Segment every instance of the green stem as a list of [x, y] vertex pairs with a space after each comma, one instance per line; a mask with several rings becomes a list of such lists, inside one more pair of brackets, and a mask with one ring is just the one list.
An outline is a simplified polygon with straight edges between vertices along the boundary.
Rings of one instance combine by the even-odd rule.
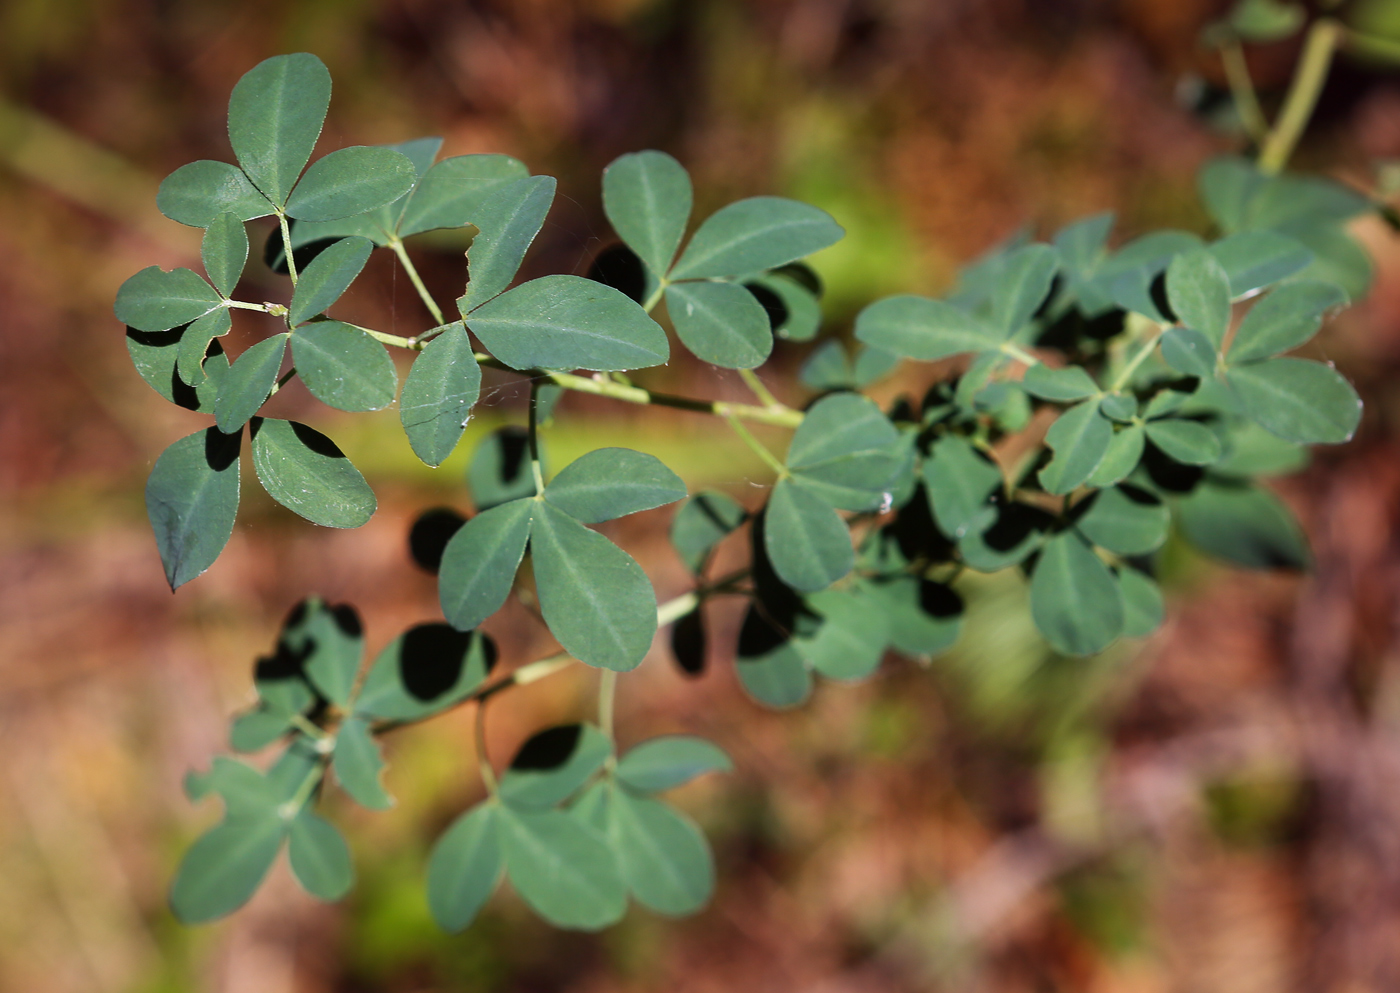
[[1314, 23], [1307, 34], [1301, 59], [1292, 81], [1279, 117], [1263, 143], [1258, 162], [1259, 169], [1266, 174], [1276, 174], [1284, 168], [1308, 123], [1324, 85], [1334, 54], [1346, 31], [1342, 24], [1330, 18], [1322, 18]]
[[307, 775], [291, 798], [282, 804], [279, 809], [284, 819], [290, 820], [301, 811], [314, 791], [324, 778], [328, 757], [322, 755]]
[[661, 299], [668, 284], [664, 278], [659, 280], [656, 288], [643, 304], [643, 309], [649, 313], [657, 304]]
[[689, 593], [676, 598], [658, 607], [658, 626], [663, 627], [676, 621], [693, 611], [700, 604], [700, 596], [696, 593]]
[[528, 424], [528, 439], [536, 496], [542, 495], [545, 489], [538, 447], [537, 426], [537, 413], [539, 380], [532, 380], [529, 403]]
[[765, 407], [771, 409], [786, 409], [784, 405], [775, 397], [752, 369], [740, 369], [739, 374], [749, 388]]
[[279, 210], [277, 214], [281, 231], [288, 272], [293, 287], [297, 286], [298, 277], [291, 240], [289, 224], [285, 213]]
[[1034, 366], [1040, 364], [1040, 359], [1028, 351], [1013, 343], [1008, 341], [1003, 343], [999, 346], [999, 350], [1008, 355], [1024, 363], [1028, 366]]
[[614, 715], [617, 672], [610, 669], [604, 669], [601, 674], [599, 686], [598, 711], [598, 719], [599, 727], [609, 740], [614, 740]]
[[1224, 70], [1240, 120], [1249, 136], [1257, 143], [1263, 142], [1268, 135], [1269, 126], [1258, 100], [1242, 47], [1238, 41], [1233, 39], [1222, 44], [1219, 50]]
[[355, 325], [348, 325], [358, 329], [384, 344], [416, 351], [421, 350], [422, 346], [420, 338], [398, 336]]
[[1393, 40], [1348, 29], [1345, 39], [1346, 46], [1351, 50], [1362, 55], [1385, 59], [1394, 62], [1400, 62], [1400, 42]]
[[242, 309], [265, 313], [271, 313], [271, 307], [276, 305], [265, 303], [261, 304], [234, 300], [225, 300], [224, 305], [230, 308]]
[[268, 399], [275, 395], [282, 388], [296, 375], [296, 371], [295, 367], [291, 367], [277, 380], [268, 395]]
[[493, 768], [490, 763], [486, 746], [485, 721], [486, 698], [483, 696], [478, 700], [474, 723], [474, 738], [480, 775], [489, 793], [494, 797], [498, 791], [498, 782]]
[[439, 307], [428, 291], [415, 267], [407, 253], [402, 241], [396, 238], [387, 244], [398, 258], [419, 296], [438, 326], [444, 324], [444, 317]]
[[1155, 349], [1164, 330], [1159, 329], [1140, 349], [1120, 372], [1107, 392], [1112, 393], [1120, 391], [1130, 380], [1133, 374]]
[[726, 416], [726, 420], [738, 436], [771, 468], [778, 474], [779, 479], [785, 478], [788, 474], [787, 468], [763, 445], [751, 434], [738, 417], [731, 414]]

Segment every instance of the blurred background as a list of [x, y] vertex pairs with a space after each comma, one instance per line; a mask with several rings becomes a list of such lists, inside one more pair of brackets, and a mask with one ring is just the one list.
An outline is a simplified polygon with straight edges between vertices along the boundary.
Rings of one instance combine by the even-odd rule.
[[[442, 134], [445, 155], [505, 151], [560, 179], [560, 196], [523, 273], [581, 272], [613, 238], [598, 201], [599, 171], [617, 154], [651, 146], [673, 152], [695, 176], [698, 217], [739, 196], [780, 192], [822, 205], [849, 230], [847, 241], [817, 257], [830, 327], [843, 334], [864, 302], [894, 292], [942, 293], [962, 264], [1026, 224], [1041, 234], [1090, 211], [1118, 211], [1117, 241], [1161, 225], [1207, 230], [1192, 182], [1203, 160], [1242, 147], [1219, 103], [1222, 67], [1197, 39], [1224, 6], [1214, 0], [372, 0], [3, 0], [0, 12], [0, 872], [0, 989], [43, 993], [499, 991], [1346, 991], [1400, 990], [1400, 238], [1373, 217], [1355, 224], [1377, 267], [1372, 295], [1325, 330], [1320, 349], [1357, 383], [1368, 405], [1359, 438], [1277, 484], [1314, 542], [1311, 575], [1251, 574], [1208, 563], [1174, 542], [1163, 555], [1171, 613], [1159, 634], [1088, 661], [1050, 657], [1034, 633], [1014, 574], [978, 583], [962, 644], [926, 669], [893, 658], [862, 687], [824, 686], [801, 712], [771, 715], [742, 697], [727, 656], [742, 604], [715, 604], [710, 664], [701, 679], [683, 679], [663, 645], [619, 687], [622, 742], [683, 730], [718, 740], [738, 770], [688, 786], [676, 797], [714, 840], [721, 884], [710, 908], [677, 922], [638, 910], [600, 936], [554, 932], [503, 891], [469, 932], [447, 937], [429, 920], [421, 874], [431, 839], [479, 793], [466, 713], [391, 738], [392, 812], [372, 815], [331, 792], [328, 812], [349, 834], [361, 878], [343, 905], [321, 906], [299, 891], [283, 862], [248, 907], [218, 925], [184, 929], [165, 908], [166, 885], [185, 845], [217, 817], [217, 803], [189, 804], [180, 778], [226, 748], [227, 718], [252, 700], [251, 665], [295, 601], [312, 592], [359, 607], [373, 652], [410, 624], [437, 617], [435, 581], [410, 564], [406, 531], [425, 506], [471, 507], [461, 477], [473, 444], [489, 428], [523, 419], [522, 392], [507, 377], [490, 378], [465, 442], [441, 470], [424, 469], [404, 444], [395, 411], [341, 416], [291, 388], [273, 402], [332, 434], [380, 494], [376, 518], [353, 533], [314, 528], [250, 488], [232, 542], [210, 573], [171, 596], [146, 523], [141, 488], [157, 454], [206, 420], [163, 402], [132, 371], [110, 303], [122, 280], [145, 265], [198, 265], [199, 232], [162, 218], [153, 202], [159, 178], [194, 158], [227, 159], [226, 96], [241, 73], [272, 53], [311, 50], [329, 64], [336, 86], [321, 149]], [[615, 443], [657, 453], [695, 488], [716, 485], [755, 507], [768, 476], [701, 416], [566, 398], [545, 441], [557, 466], [589, 447]], [[1372, 190], [1377, 162], [1400, 157], [1400, 71], [1343, 59], [1294, 163]], [[536, 728], [592, 714], [596, 674], [572, 671], [507, 695], [493, 708], [488, 745], [499, 764]], [[380, 330], [410, 335], [431, 323], [391, 256], [379, 252], [339, 313]], [[663, 599], [686, 589], [662, 508], [606, 529], [643, 563]], [[739, 381], [679, 357], [645, 381], [676, 392], [743, 400]], [[461, 293], [463, 243], [449, 236], [410, 247], [440, 302]], [[525, 612], [509, 608], [489, 623], [510, 663], [546, 655], [551, 642]], [[1247, 50], [1266, 108], [1276, 106], [1298, 52], [1296, 40]], [[1400, 40], [1400, 2], [1360, 0], [1341, 7], [1349, 22]], [[809, 346], [780, 344], [766, 376], [786, 401], [805, 401], [794, 374]], [[285, 300], [284, 282], [253, 262], [241, 298]], [[928, 385], [926, 369], [878, 385], [879, 400]], [[240, 311], [234, 352], [268, 330]]]

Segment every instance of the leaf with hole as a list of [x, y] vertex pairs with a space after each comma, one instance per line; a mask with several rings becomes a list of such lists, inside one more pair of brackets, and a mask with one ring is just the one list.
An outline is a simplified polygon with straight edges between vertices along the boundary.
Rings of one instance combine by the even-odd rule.
[[536, 733], [521, 746], [507, 770], [501, 775], [498, 794], [502, 802], [519, 809], [548, 809], [561, 803], [576, 792], [594, 775], [613, 754], [612, 741], [592, 724], [570, 724], [550, 728]]
[[251, 425], [253, 460], [260, 481], [274, 500], [308, 520], [327, 527], [346, 528], [359, 527], [368, 521], [378, 507], [375, 495], [360, 473], [331, 439], [301, 423], [269, 418], [257, 418]]
[[392, 403], [397, 390], [397, 374], [392, 360], [383, 345], [359, 328], [336, 321], [317, 321], [298, 328], [291, 336], [293, 358], [298, 375], [310, 393], [329, 406], [346, 411], [366, 411], [382, 409]]
[[995, 329], [979, 318], [946, 302], [912, 295], [888, 297], [869, 305], [856, 317], [855, 334], [860, 341], [903, 357], [923, 361], [933, 361], [968, 352], [979, 352], [999, 347], [1000, 339]]
[[1036, 626], [1055, 650], [1068, 655], [1092, 655], [1108, 647], [1122, 632], [1124, 624], [1124, 605], [1121, 591], [1113, 574], [1082, 539], [1072, 532], [1065, 532], [1048, 540], [1035, 565], [1030, 586], [1031, 613]]
[[185, 383], [201, 384], [207, 379], [204, 364], [212, 340], [227, 333], [232, 327], [231, 315], [227, 308], [218, 308], [189, 324], [180, 337], [176, 366], [180, 380]]
[[550, 630], [569, 654], [589, 665], [625, 672], [636, 667], [646, 654], [657, 627], [655, 592], [637, 561], [605, 537], [589, 529], [545, 500], [537, 503], [531, 533], [532, 560], [541, 611]]
[[689, 175], [682, 165], [664, 152], [649, 150], [620, 156], [604, 170], [602, 180], [604, 210], [618, 235], [658, 277], [666, 274], [682, 238], [691, 212], [693, 193]]
[[221, 344], [215, 340], [207, 346], [202, 368], [204, 375], [191, 381], [182, 377], [179, 372], [179, 358], [184, 337], [190, 331], [188, 327], [153, 333], [128, 328], [126, 335], [126, 346], [134, 367], [143, 379], [166, 400], [184, 408], [212, 415], [215, 402], [229, 370], [230, 364]]
[[812, 254], [839, 241], [846, 232], [825, 211], [805, 203], [780, 197], [760, 196], [732, 203], [713, 214], [695, 232], [670, 274], [672, 280], [737, 276], [777, 267]]
[[773, 338], [767, 313], [751, 292], [741, 285], [730, 282], [687, 282], [669, 285], [665, 292], [668, 312], [681, 340], [691, 352], [704, 361], [722, 368], [750, 369], [762, 364], [772, 351]]
[[664, 331], [631, 299], [611, 287], [573, 275], [553, 275], [526, 282], [476, 309], [466, 319], [466, 324], [495, 357], [514, 369], [540, 368], [561, 370], [580, 369], [619, 371], [657, 366], [669, 358], [669, 345]]
[[494, 803], [483, 803], [471, 809], [458, 818], [438, 840], [433, 849], [427, 868], [427, 898], [433, 918], [444, 930], [456, 933], [470, 925], [498, 884], [503, 870], [503, 860], [499, 835], [498, 808]]
[[533, 176], [491, 188], [473, 208], [471, 222], [479, 229], [468, 252], [469, 280], [465, 294], [457, 301], [460, 312], [465, 316], [506, 290], [515, 276], [528, 249], [542, 226], [554, 199], [556, 182], [552, 176]]
[[431, 340], [414, 360], [404, 384], [400, 402], [400, 419], [413, 452], [426, 464], [435, 467], [441, 465], [456, 447], [480, 394], [481, 375], [472, 344], [462, 324], [457, 322]]
[[545, 488], [544, 499], [570, 516], [586, 524], [598, 523], [668, 504], [684, 498], [686, 494], [685, 484], [678, 476], [653, 456], [623, 448], [601, 448], [587, 453], [564, 468]]
[[473, 629], [499, 609], [509, 594], [531, 533], [531, 517], [538, 503], [528, 498], [499, 505], [472, 518], [457, 532], [444, 549], [439, 576], [440, 601], [444, 615], [453, 626], [462, 631]]
[[1330, 366], [1304, 359], [1275, 358], [1256, 363], [1233, 366], [1226, 373], [1227, 382], [1242, 402], [1248, 415], [1266, 429], [1284, 440], [1305, 444], [1336, 444], [1350, 440], [1358, 426], [1363, 405], [1352, 386]]
[[475, 223], [478, 216], [482, 216], [482, 206], [491, 195], [507, 186], [529, 177], [528, 169], [516, 158], [498, 154], [474, 154], [448, 158], [435, 164], [421, 176], [398, 221], [397, 234], [402, 238], [426, 231], [442, 228], [455, 228]]

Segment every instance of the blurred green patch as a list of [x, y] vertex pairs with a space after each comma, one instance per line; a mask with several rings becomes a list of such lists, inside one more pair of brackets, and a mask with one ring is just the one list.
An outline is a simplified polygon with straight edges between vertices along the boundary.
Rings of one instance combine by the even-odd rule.
[[1306, 804], [1306, 788], [1299, 779], [1284, 770], [1230, 778], [1208, 784], [1203, 791], [1208, 823], [1217, 837], [1229, 845], [1250, 848], [1272, 847], [1284, 843], [1295, 833]]

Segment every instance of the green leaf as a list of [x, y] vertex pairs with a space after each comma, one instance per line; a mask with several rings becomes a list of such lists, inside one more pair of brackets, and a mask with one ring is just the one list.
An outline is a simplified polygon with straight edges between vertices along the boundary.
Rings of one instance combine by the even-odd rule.
[[689, 350], [704, 361], [723, 368], [750, 369], [762, 364], [772, 351], [773, 338], [767, 313], [751, 292], [738, 284], [730, 282], [689, 282], [669, 285], [665, 290], [668, 312], [679, 336]]
[[198, 801], [212, 792], [218, 795], [225, 804], [225, 820], [255, 820], [275, 812], [280, 801], [278, 796], [265, 776], [244, 763], [221, 756], [216, 756], [208, 773], [188, 773], [185, 784], [186, 792], [192, 801]]
[[1029, 322], [1048, 295], [1059, 264], [1058, 255], [1053, 246], [1042, 244], [1025, 245], [1005, 257], [1002, 272], [992, 293], [992, 322], [1000, 331], [1003, 338], [1008, 337]]
[[857, 511], [875, 509], [885, 502], [901, 460], [899, 432], [873, 401], [859, 394], [838, 393], [820, 399], [810, 407], [790, 442], [786, 458], [787, 467], [808, 489], [836, 507]]
[[529, 178], [528, 169], [519, 160], [501, 154], [474, 154], [449, 158], [435, 164], [420, 179], [398, 222], [398, 235], [403, 238], [432, 229], [461, 227], [474, 222], [487, 198], [508, 185]]
[[1329, 223], [1305, 227], [1290, 227], [1289, 233], [1314, 253], [1314, 262], [1301, 272], [1298, 278], [1333, 283], [1341, 287], [1351, 300], [1360, 299], [1367, 295], [1372, 281], [1373, 267], [1367, 251], [1341, 227]]
[[822, 616], [822, 623], [815, 633], [794, 638], [793, 643], [808, 665], [828, 678], [846, 681], [862, 680], [869, 677], [878, 667], [889, 641], [889, 624], [885, 614], [857, 592], [829, 590], [809, 596], [807, 604]]
[[1155, 582], [1145, 574], [1131, 567], [1123, 566], [1118, 569], [1116, 575], [1123, 598], [1125, 617], [1123, 635], [1127, 637], [1145, 637], [1159, 628], [1165, 617], [1165, 607], [1161, 591]]
[[1363, 404], [1351, 385], [1331, 367], [1305, 359], [1277, 358], [1257, 363], [1235, 366], [1226, 373], [1227, 381], [1242, 402], [1248, 415], [1266, 429], [1284, 440], [1305, 444], [1335, 444], [1350, 440], [1359, 424]]
[[458, 932], [469, 926], [498, 884], [503, 868], [497, 805], [485, 802], [473, 808], [457, 819], [437, 841], [427, 867], [427, 898], [433, 917], [445, 931]]
[[589, 529], [548, 502], [539, 501], [531, 530], [532, 561], [541, 611], [551, 632], [569, 654], [589, 665], [620, 671], [634, 669], [646, 655], [657, 627], [655, 592], [637, 562], [605, 537]]
[[1188, 496], [1180, 500], [1176, 507], [1177, 519], [1185, 537], [1203, 552], [1241, 566], [1253, 569], [1309, 569], [1311, 559], [1306, 538], [1290, 511], [1270, 492], [1253, 484], [1208, 478]]
[[301, 271], [298, 283], [294, 291], [287, 318], [289, 326], [295, 327], [322, 313], [337, 301], [363, 269], [374, 247], [368, 239], [360, 237], [350, 237], [339, 240], [325, 249]]
[[1227, 356], [1229, 363], [1243, 363], [1269, 358], [1302, 345], [1317, 333], [1326, 312], [1345, 306], [1348, 301], [1345, 292], [1333, 284], [1313, 281], [1302, 281], [1276, 288], [1253, 306], [1239, 324]]
[[604, 210], [616, 233], [657, 276], [665, 275], [678, 248], [692, 209], [693, 194], [689, 175], [682, 165], [664, 152], [648, 150], [619, 157], [604, 170], [602, 181]]
[[[519, 498], [536, 495], [536, 487], [529, 454], [528, 435], [525, 429], [513, 425], [497, 429], [486, 435], [478, 444], [473, 453], [468, 472], [468, 484], [477, 509], [482, 512]], [[542, 471], [547, 471], [548, 462], [542, 439], [539, 446]]]
[[242, 170], [228, 163], [210, 160], [200, 160], [181, 167], [165, 178], [160, 185], [156, 201], [158, 209], [166, 216], [180, 223], [195, 227], [207, 228], [224, 212], [234, 214], [241, 222], [273, 213], [273, 205], [249, 180]]
[[640, 742], [620, 758], [616, 770], [617, 779], [631, 789], [646, 793], [662, 792], [680, 786], [705, 773], [732, 771], [732, 762], [723, 750], [711, 742], [701, 738], [685, 735], [667, 735]]
[[1189, 327], [1174, 327], [1166, 330], [1160, 338], [1162, 358], [1169, 367], [1185, 375], [1206, 379], [1214, 375], [1218, 352], [1217, 345], [1201, 332]]
[[746, 517], [746, 512], [742, 505], [726, 494], [713, 490], [704, 490], [690, 497], [678, 510], [671, 525], [670, 540], [688, 569], [699, 574], [716, 544], [742, 524]]
[[277, 856], [287, 832], [287, 824], [273, 809], [257, 816], [227, 819], [200, 837], [185, 854], [176, 873], [170, 893], [171, 908], [177, 918], [187, 924], [203, 923], [227, 915], [247, 902], [260, 884]]
[[385, 347], [359, 328], [336, 321], [317, 321], [298, 328], [292, 335], [292, 351], [297, 373], [309, 391], [328, 406], [347, 411], [366, 411], [382, 409], [392, 403], [397, 389], [397, 373]]
[[291, 821], [289, 836], [289, 858], [292, 870], [298, 881], [308, 893], [320, 900], [335, 901], [343, 897], [353, 886], [355, 874], [350, 852], [344, 839], [336, 827], [310, 810], [303, 810]]
[[481, 375], [472, 344], [462, 324], [456, 323], [429, 342], [415, 359], [406, 379], [400, 400], [400, 419], [414, 453], [425, 463], [434, 467], [439, 466], [451, 453], [460, 439], [480, 392]]
[[1088, 480], [1104, 459], [1114, 438], [1114, 430], [1111, 422], [1100, 414], [1097, 403], [1086, 401], [1064, 412], [1052, 425], [1046, 435], [1046, 444], [1056, 453], [1053, 459], [1039, 474], [1039, 480], [1048, 492], [1056, 495], [1068, 493]]
[[828, 340], [813, 350], [804, 362], [799, 373], [799, 382], [813, 391], [848, 390], [854, 387], [853, 371], [842, 342], [834, 338]]
[[913, 657], [928, 657], [945, 651], [955, 644], [961, 632], [963, 605], [961, 598], [949, 587], [943, 584], [910, 576], [898, 576], [864, 583], [862, 588], [886, 615], [890, 643], [897, 651]]
[[1245, 231], [1228, 237], [1210, 246], [1209, 251], [1226, 273], [1232, 297], [1238, 300], [1261, 288], [1269, 286], [1299, 272], [1313, 261], [1313, 253], [1295, 239], [1273, 231]]
[[497, 506], [474, 517], [461, 527], [444, 548], [439, 576], [440, 601], [444, 615], [458, 630], [471, 630], [499, 609], [510, 592], [531, 531], [531, 520], [538, 503], [531, 499], [521, 499]]
[[483, 683], [496, 658], [496, 647], [489, 637], [477, 631], [461, 632], [442, 622], [416, 625], [387, 645], [373, 663], [354, 703], [355, 714], [386, 720], [415, 720], [444, 709], [465, 698]]
[[221, 213], [212, 219], [202, 241], [202, 262], [210, 281], [221, 296], [227, 298], [232, 294], [241, 276], [247, 260], [249, 244], [243, 221], [233, 213]]
[[558, 927], [582, 930], [598, 930], [620, 920], [626, 909], [626, 887], [611, 849], [599, 835], [580, 821], [558, 811], [521, 811], [501, 806], [497, 816], [506, 871], [517, 892], [545, 920]]
[[190, 330], [177, 328], [170, 331], [151, 333], [128, 329], [126, 336], [126, 345], [134, 366], [143, 379], [166, 400], [184, 408], [212, 415], [215, 401], [229, 370], [229, 360], [217, 340], [206, 348], [207, 357], [202, 367], [206, 378], [192, 384], [181, 377], [178, 370], [178, 360], [184, 335]]
[[282, 363], [289, 334], [284, 332], [269, 337], [245, 350], [231, 366], [214, 404], [215, 422], [224, 433], [238, 432], [267, 400], [277, 380]]
[[239, 458], [241, 434], [225, 435], [213, 427], [176, 441], [158, 458], [147, 482], [145, 493], [147, 512], [170, 586], [174, 590], [209, 569], [231, 536], [239, 500]]
[[1203, 166], [1198, 175], [1197, 184], [1202, 200], [1213, 220], [1227, 233], [1240, 230], [1247, 225], [1249, 205], [1265, 178], [1249, 160], [1236, 156], [1222, 156], [1211, 160]]
[[989, 496], [1002, 483], [1002, 474], [998, 467], [981, 456], [964, 437], [947, 434], [933, 444], [929, 458], [924, 462], [923, 474], [934, 516], [943, 533], [956, 541], [988, 516], [986, 504]]
[[1108, 647], [1122, 632], [1124, 624], [1124, 603], [1118, 584], [1111, 572], [1083, 540], [1072, 532], [1066, 532], [1049, 539], [1035, 565], [1030, 587], [1032, 617], [1038, 629], [1056, 651], [1069, 655], [1092, 655]]
[[1289, 474], [1305, 467], [1309, 460], [1308, 449], [1280, 439], [1253, 422], [1238, 422], [1233, 424], [1225, 440], [1226, 449], [1223, 458], [1211, 467], [1214, 475], [1248, 478], [1252, 477]]
[[479, 230], [468, 253], [469, 281], [465, 294], [457, 301], [460, 311], [465, 316], [509, 287], [528, 249], [544, 222], [554, 198], [556, 181], [547, 175], [526, 178], [491, 190], [474, 209], [471, 221]]
[[602, 371], [621, 371], [656, 366], [667, 361], [670, 349], [664, 331], [634, 301], [619, 291], [597, 282], [572, 275], [553, 275], [526, 282], [476, 309], [465, 319], [468, 326], [496, 358], [515, 369], [543, 368], [560, 370], [583, 369]]
[[1301, 4], [1279, 0], [1239, 0], [1229, 13], [1228, 22], [1242, 40], [1260, 43], [1267, 43], [1281, 40], [1295, 34], [1302, 26], [1306, 18], [1306, 11]]
[[1078, 530], [1094, 544], [1121, 555], [1143, 555], [1155, 550], [1165, 542], [1170, 522], [1170, 513], [1161, 500], [1147, 491], [1131, 486], [1114, 486], [1096, 493], [1087, 512], [1077, 523]]
[[946, 302], [904, 294], [880, 300], [866, 307], [856, 318], [855, 335], [860, 341], [903, 357], [923, 361], [934, 361], [967, 352], [976, 352], [997, 348], [999, 341], [995, 330], [978, 318]]
[[1290, 173], [1270, 176], [1260, 184], [1249, 205], [1248, 227], [1281, 230], [1296, 238], [1317, 253], [1302, 232], [1324, 226], [1338, 232], [1342, 223], [1372, 208], [1369, 198], [1330, 178]]
[[1100, 412], [1109, 419], [1122, 423], [1131, 422], [1138, 414], [1138, 402], [1135, 396], [1129, 394], [1111, 393], [1103, 397], [1100, 403]]
[[[760, 275], [745, 282], [745, 287], [766, 289], [775, 295], [786, 311], [786, 318], [772, 327], [773, 334], [779, 338], [792, 341], [809, 341], [816, 336], [822, 322], [821, 304], [816, 294], [793, 278], [783, 274], [784, 269]], [[770, 324], [776, 319], [770, 314]]]
[[715, 871], [712, 855], [703, 834], [691, 821], [667, 805], [656, 800], [632, 795], [624, 790], [611, 790], [608, 808], [612, 848], [627, 886], [640, 903], [659, 913], [676, 916], [694, 913], [708, 901], [714, 889]]
[[190, 269], [179, 268], [166, 272], [155, 266], [149, 266], [126, 280], [118, 291], [114, 307], [116, 319], [140, 331], [159, 332], [192, 322], [222, 304], [222, 298], [204, 279]]
[[746, 199], [728, 205], [710, 216], [694, 234], [670, 275], [672, 280], [736, 276], [777, 267], [812, 254], [839, 241], [845, 232], [826, 212], [805, 203], [780, 197], [765, 196]]
[[278, 740], [290, 730], [290, 724], [287, 718], [262, 704], [237, 716], [230, 726], [229, 745], [235, 751], [248, 753], [258, 751]]
[[1076, 274], [1087, 275], [1101, 262], [1105, 254], [1105, 247], [1115, 219], [1114, 212], [1105, 211], [1079, 220], [1063, 227], [1054, 236], [1053, 243], [1066, 270]]
[[546, 809], [556, 806], [572, 795], [600, 769], [613, 753], [612, 740], [591, 724], [572, 724], [550, 728], [535, 734], [523, 744], [500, 780], [499, 796], [502, 801], [517, 809]]
[[279, 208], [284, 205], [293, 186], [310, 157], [321, 130], [330, 100], [331, 82], [328, 70], [315, 55], [299, 53], [268, 58], [244, 75], [234, 87], [229, 101], [228, 126], [230, 141], [240, 166], [254, 184]]
[[862, 389], [894, 371], [900, 361], [899, 356], [881, 349], [864, 346], [857, 352], [852, 372], [852, 382], [857, 389]]
[[1219, 459], [1222, 453], [1222, 447], [1218, 436], [1206, 426], [1198, 422], [1184, 419], [1170, 418], [1148, 422], [1145, 427], [1147, 438], [1170, 457], [1178, 462], [1190, 465], [1208, 465]]
[[384, 764], [379, 747], [372, 737], [368, 722], [363, 717], [353, 716], [343, 721], [336, 736], [332, 763], [337, 779], [345, 791], [358, 803], [370, 809], [390, 809], [395, 801], [384, 791], [380, 779]]
[[175, 365], [181, 382], [202, 384], [207, 376], [204, 367], [204, 361], [209, 352], [209, 345], [212, 340], [225, 334], [231, 329], [232, 321], [228, 308], [218, 308], [188, 325], [181, 336]]
[[303, 424], [273, 418], [257, 418], [251, 425], [254, 464], [260, 481], [274, 500], [310, 521], [327, 527], [354, 528], [365, 524], [377, 509], [377, 500], [364, 478], [332, 440]]
[[314, 609], [308, 609], [305, 619], [290, 640], [295, 651], [304, 657], [303, 671], [311, 684], [329, 701], [343, 708], [349, 703], [360, 666], [364, 645], [362, 622], [354, 609], [348, 605], [332, 606], [317, 602]]
[[1205, 335], [1218, 350], [1222, 343], [1231, 317], [1231, 287], [1227, 273], [1206, 248], [1184, 252], [1173, 259], [1167, 269], [1167, 295], [1173, 311], [1181, 323]]
[[1028, 393], [1039, 398], [1054, 401], [1074, 401], [1098, 394], [1100, 388], [1083, 368], [1074, 366], [1054, 370], [1042, 363], [1028, 367], [1021, 383], [1022, 388]]
[[672, 503], [686, 496], [685, 484], [678, 476], [653, 456], [623, 448], [603, 448], [589, 452], [564, 468], [545, 488], [544, 497], [558, 509], [584, 523], [593, 524]]
[[369, 146], [350, 146], [330, 153], [311, 165], [292, 192], [284, 207], [289, 216], [309, 222], [323, 222], [352, 217], [393, 202], [411, 190], [418, 178], [413, 163], [401, 153], [388, 148]]
[[850, 572], [854, 563], [854, 554], [847, 526], [828, 503], [796, 478], [786, 478], [778, 481], [772, 492], [765, 513], [764, 539], [767, 553], [778, 576], [789, 586], [799, 591], [810, 592], [824, 589]]
[[813, 682], [811, 674], [806, 664], [791, 642], [785, 642], [762, 655], [738, 657], [736, 671], [744, 690], [757, 702], [774, 709], [790, 709], [804, 703], [810, 695]]
[[1134, 424], [1124, 427], [1114, 435], [1101, 462], [1086, 481], [1088, 485], [1103, 488], [1119, 482], [1135, 470], [1145, 449], [1145, 432], [1143, 426]]

